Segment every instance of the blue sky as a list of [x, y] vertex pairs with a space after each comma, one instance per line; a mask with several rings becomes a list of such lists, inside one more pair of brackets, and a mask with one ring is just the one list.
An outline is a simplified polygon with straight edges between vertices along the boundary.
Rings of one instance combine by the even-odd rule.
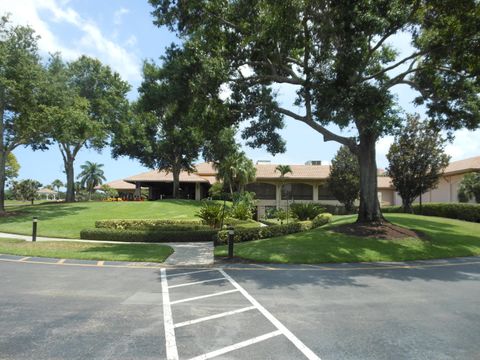
[[[50, 52], [60, 51], [66, 60], [72, 60], [82, 54], [96, 57], [110, 66], [132, 85], [131, 100], [136, 97], [136, 89], [141, 81], [141, 64], [144, 59], [158, 59], [169, 44], [178, 41], [174, 34], [153, 25], [150, 13], [151, 8], [146, 0], [1, 0], [0, 13], [10, 12], [13, 23], [32, 26], [41, 37], [39, 44], [42, 55], [46, 58]], [[325, 143], [320, 135], [306, 126], [286, 118], [287, 127], [281, 132], [287, 143], [287, 152], [274, 158], [263, 150], [245, 148], [246, 153], [254, 160], [270, 160], [275, 163], [303, 163], [308, 160], [321, 160], [328, 163], [340, 146], [332, 142]], [[54, 145], [50, 150], [34, 152], [28, 148], [21, 148], [14, 151], [21, 165], [20, 178], [34, 178], [47, 185], [57, 178], [64, 181], [63, 166], [59, 150]], [[137, 161], [124, 158], [113, 160], [110, 155], [110, 149], [106, 148], [100, 154], [94, 151], [84, 150], [76, 157], [76, 170], [87, 160], [102, 163], [108, 180], [112, 180], [125, 177], [148, 170], [140, 166]], [[456, 133], [456, 140], [446, 148], [453, 160], [480, 155], [480, 131], [472, 132], [463, 130]], [[415, 95], [409, 88], [402, 86], [395, 88], [401, 107], [408, 112], [423, 112], [410, 104]], [[279, 88], [280, 101], [285, 107], [298, 111], [302, 110], [292, 106], [295, 90], [291, 87], [285, 86]], [[377, 142], [377, 159], [379, 168], [387, 166], [385, 155], [392, 140], [389, 136]], [[402, 52], [409, 51], [408, 38], [399, 35], [392, 44]]]

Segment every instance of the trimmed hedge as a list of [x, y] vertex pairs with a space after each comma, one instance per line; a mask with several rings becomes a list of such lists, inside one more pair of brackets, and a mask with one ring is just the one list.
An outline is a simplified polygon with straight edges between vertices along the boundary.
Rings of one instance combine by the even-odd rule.
[[[422, 210], [421, 215], [440, 217], [463, 220], [473, 222], [480, 222], [480, 205], [476, 204], [454, 203], [428, 203], [422, 205]], [[382, 212], [387, 213], [403, 213], [401, 206], [392, 206], [388, 207], [382, 208]], [[413, 207], [414, 214], [420, 214], [420, 208], [419, 204], [414, 204]]]
[[[243, 242], [274, 237], [304, 231], [311, 229], [312, 225], [312, 221], [305, 221], [301, 222], [295, 222], [287, 224], [281, 225], [268, 226], [256, 228], [244, 229], [236, 229], [234, 236], [234, 242]], [[223, 244], [227, 242], [228, 236], [228, 231], [219, 231], [217, 238], [217, 244]]]
[[90, 229], [85, 229], [80, 232], [80, 239], [97, 240], [103, 240], [125, 242], [150, 242], [154, 243], [173, 242], [200, 242], [213, 241], [218, 231], [212, 230], [180, 231], [138, 230], [130, 230], [102, 228], [94, 228]]
[[95, 222], [95, 228], [104, 229], [133, 230], [151, 230], [174, 231], [182, 231], [205, 230], [209, 229], [210, 227], [206, 225], [202, 225], [201, 221], [189, 220], [177, 220], [155, 219], [116, 219], [112, 220], [100, 220]]

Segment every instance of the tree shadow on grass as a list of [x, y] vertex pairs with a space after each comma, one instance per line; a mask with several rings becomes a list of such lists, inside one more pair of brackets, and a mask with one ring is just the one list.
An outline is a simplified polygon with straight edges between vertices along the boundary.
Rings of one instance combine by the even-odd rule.
[[88, 254], [99, 253], [98, 257], [93, 256], [91, 260], [106, 260], [105, 257], [115, 257], [110, 261], [146, 262], [162, 262], [175, 251], [167, 245], [165, 246], [158, 244], [106, 244], [104, 245], [99, 245], [90, 247], [79, 251], [79, 253]]

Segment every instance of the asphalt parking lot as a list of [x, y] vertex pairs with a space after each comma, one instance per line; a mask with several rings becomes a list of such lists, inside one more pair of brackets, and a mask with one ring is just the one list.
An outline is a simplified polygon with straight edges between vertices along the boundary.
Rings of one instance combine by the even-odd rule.
[[303, 266], [226, 265], [221, 268], [178, 268], [101, 266], [86, 262], [58, 264], [40, 259], [21, 261], [16, 257], [0, 257], [0, 359], [322, 359], [480, 359], [480, 258], [469, 258], [407, 264]]

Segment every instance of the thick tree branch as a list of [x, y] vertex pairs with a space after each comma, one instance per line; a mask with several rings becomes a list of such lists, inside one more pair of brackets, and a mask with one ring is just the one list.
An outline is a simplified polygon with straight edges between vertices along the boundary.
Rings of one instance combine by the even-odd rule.
[[330, 141], [335, 141], [350, 148], [356, 148], [357, 144], [354, 138], [340, 136], [330, 131], [318, 123], [309, 118], [297, 114], [287, 109], [276, 106], [275, 109], [280, 113], [290, 117], [298, 121], [302, 122], [306, 124], [318, 132], [323, 135], [325, 142]]
[[393, 64], [369, 76], [361, 78], [362, 81], [366, 81], [377, 77], [384, 74], [389, 71], [394, 69], [408, 61], [412, 59], [414, 59], [424, 54], [423, 52], [416, 52]]

